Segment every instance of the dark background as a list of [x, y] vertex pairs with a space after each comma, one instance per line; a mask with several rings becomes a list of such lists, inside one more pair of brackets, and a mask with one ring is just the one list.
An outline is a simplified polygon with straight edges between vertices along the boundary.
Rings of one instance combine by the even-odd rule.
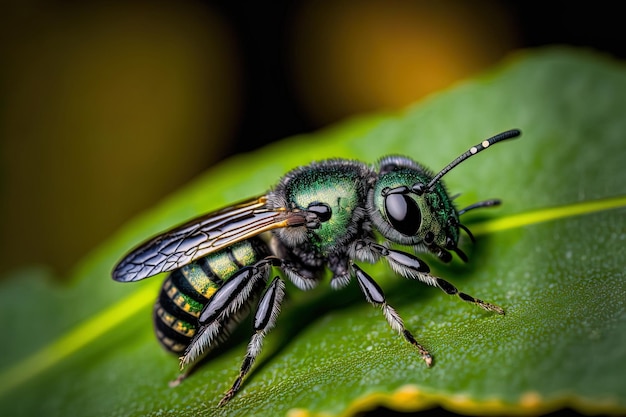
[[[215, 6], [232, 24], [242, 43], [245, 64], [248, 69], [245, 74], [245, 99], [242, 123], [236, 128], [234, 152], [252, 150], [270, 141], [317, 129], [322, 125], [308, 114], [292, 85], [293, 81], [285, 39], [296, 9], [299, 2], [273, 2], [269, 4], [256, 4], [243, 7], [235, 2], [206, 2]], [[611, 2], [594, 3], [594, 7], [580, 3], [550, 2], [524, 2], [514, 1], [492, 2], [479, 2], [473, 5], [495, 13], [509, 25], [509, 30], [506, 48], [496, 51], [504, 56], [511, 50], [557, 44], [594, 48], [621, 59], [626, 58], [626, 32], [622, 29], [624, 21]], [[408, 1], [392, 3], [425, 3]], [[449, 2], [451, 10], [457, 2]], [[353, 1], [354, 7], [358, 9], [358, 3]], [[476, 27], [477, 32], [486, 29]], [[492, 45], [483, 45], [487, 50]], [[494, 37], [501, 36], [493, 32]]]
[[311, 132], [356, 114], [400, 109], [432, 93], [488, 69], [521, 48], [558, 44], [588, 47], [622, 59], [626, 53], [621, 17], [612, 2], [583, 3], [490, 1], [469, 2], [455, 1], [438, 2], [365, 0], [240, 2], [218, 1], [159, 1], [91, 2], [39, 0], [5, 6], [0, 26], [0, 202], [0, 273], [32, 263], [48, 265], [63, 279], [80, 258], [129, 220], [227, 156], [248, 151], [292, 135]]

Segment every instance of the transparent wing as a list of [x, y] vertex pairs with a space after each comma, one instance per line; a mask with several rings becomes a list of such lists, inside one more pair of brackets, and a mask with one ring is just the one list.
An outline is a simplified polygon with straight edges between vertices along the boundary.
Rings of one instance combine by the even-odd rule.
[[177, 269], [195, 260], [233, 244], [272, 229], [306, 224], [305, 213], [289, 212], [284, 209], [267, 209], [265, 196], [261, 196], [221, 210], [205, 215], [168, 231], [138, 246], [117, 264], [112, 274], [114, 280], [123, 282], [136, 281], [161, 273]]

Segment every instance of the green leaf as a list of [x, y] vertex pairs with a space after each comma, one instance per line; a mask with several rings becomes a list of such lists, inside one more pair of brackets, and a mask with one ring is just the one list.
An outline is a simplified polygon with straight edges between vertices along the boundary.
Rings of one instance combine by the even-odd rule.
[[[0, 287], [3, 345], [0, 357], [0, 415], [210, 415], [215, 416], [348, 415], [379, 406], [415, 411], [438, 405], [457, 412], [473, 414], [538, 413], [569, 407], [583, 413], [626, 413], [626, 282], [624, 278], [626, 229], [626, 143], [626, 72], [623, 64], [592, 53], [563, 48], [522, 52], [491, 73], [433, 97], [396, 116], [369, 116], [230, 159], [131, 223], [80, 265], [69, 285], [56, 285], [46, 268], [31, 267], [12, 274]], [[161, 278], [124, 285], [110, 280], [110, 269], [126, 250], [145, 238], [189, 218], [264, 191], [291, 167], [327, 157], [340, 156], [372, 162], [386, 153], [405, 153], [436, 170], [485, 137], [513, 127], [521, 128], [524, 136], [467, 161], [446, 176], [446, 183], [460, 206], [499, 196], [504, 206], [463, 216], [477, 237], [477, 244], [463, 243], [471, 262], [445, 265], [428, 256], [433, 272], [455, 283], [461, 290], [506, 308], [506, 316], [493, 315], [418, 283], [398, 278], [383, 265], [363, 265], [379, 282], [409, 328], [436, 358], [433, 368], [427, 368], [412, 347], [390, 329], [380, 313], [363, 300], [355, 283], [337, 292], [325, 285], [305, 293], [292, 288], [275, 330], [267, 338], [263, 352], [237, 396], [223, 409], [215, 406], [237, 374], [250, 330], [246, 323], [214, 357], [177, 388], [167, 386], [177, 375], [178, 360], [159, 349], [151, 330], [151, 309]]]

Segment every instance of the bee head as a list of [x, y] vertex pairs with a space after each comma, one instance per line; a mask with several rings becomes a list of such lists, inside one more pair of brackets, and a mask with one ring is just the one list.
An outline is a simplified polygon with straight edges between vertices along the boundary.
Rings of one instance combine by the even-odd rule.
[[504, 140], [517, 137], [522, 133], [518, 130], [514, 129], [496, 135], [471, 148], [447, 165], [436, 175], [409, 158], [401, 156], [388, 156], [379, 161], [377, 179], [368, 196], [368, 211], [374, 226], [387, 240], [401, 244], [414, 246], [419, 250], [425, 248], [445, 262], [449, 262], [452, 258], [450, 251], [454, 252], [466, 262], [467, 257], [458, 247], [460, 230], [465, 230], [473, 241], [473, 237], [467, 228], [460, 223], [459, 216], [464, 213], [475, 208], [493, 206], [499, 204], [499, 200], [488, 200], [474, 204], [462, 210], [457, 211], [441, 180], [443, 176], [463, 161], [492, 145]]
[[382, 159], [379, 163], [378, 178], [369, 195], [368, 204], [371, 218], [377, 230], [387, 239], [396, 243], [413, 246], [430, 251], [446, 262], [451, 260], [450, 250], [456, 251], [459, 238], [459, 216], [442, 183], [438, 181], [432, 189], [427, 187], [433, 177], [432, 173], [413, 160], [399, 156], [390, 156]]

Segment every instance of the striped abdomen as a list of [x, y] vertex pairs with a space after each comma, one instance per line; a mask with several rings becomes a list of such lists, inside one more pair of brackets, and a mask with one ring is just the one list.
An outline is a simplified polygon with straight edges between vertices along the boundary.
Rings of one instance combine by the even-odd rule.
[[264, 243], [258, 238], [253, 238], [233, 245], [195, 261], [173, 272], [166, 278], [154, 307], [154, 324], [157, 337], [163, 347], [172, 352], [178, 354], [182, 353], [189, 344], [197, 329], [197, 320], [203, 308], [214, 293], [225, 281], [241, 268], [254, 263], [266, 256], [267, 249]]

